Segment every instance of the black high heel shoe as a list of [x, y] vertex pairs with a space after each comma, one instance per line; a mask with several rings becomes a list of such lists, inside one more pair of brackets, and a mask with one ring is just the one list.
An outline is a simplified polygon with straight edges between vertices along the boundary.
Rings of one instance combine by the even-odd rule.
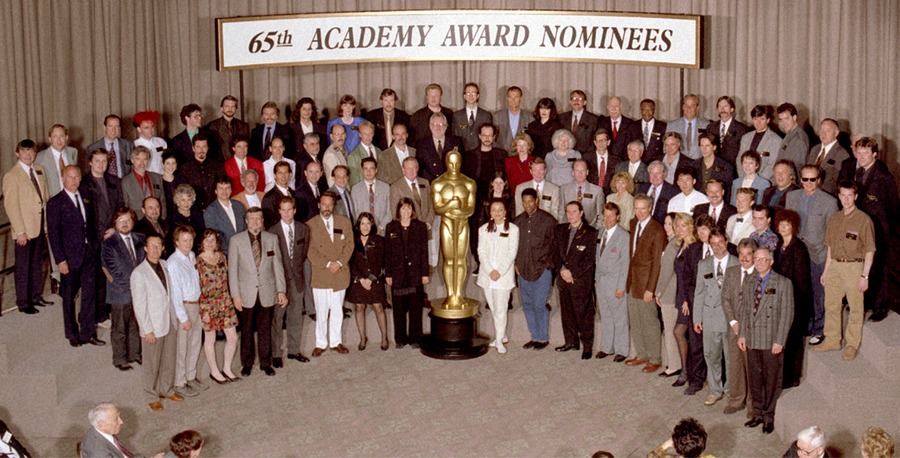
[[359, 343], [358, 348], [359, 351], [362, 351], [366, 349], [367, 343], [367, 338], [365, 339]]
[[216, 379], [211, 373], [210, 375], [210, 379], [216, 383], [220, 385], [224, 385], [230, 383], [231, 381], [228, 377], [223, 374], [224, 379], [222, 380]]

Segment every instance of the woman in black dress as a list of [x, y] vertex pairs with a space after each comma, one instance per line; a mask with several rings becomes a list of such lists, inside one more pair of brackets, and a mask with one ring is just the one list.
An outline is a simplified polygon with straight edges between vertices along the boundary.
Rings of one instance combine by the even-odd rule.
[[177, 171], [178, 166], [176, 156], [174, 150], [167, 150], [162, 154], [163, 168], [163, 189], [166, 200], [166, 215], [171, 219], [177, 209], [174, 201], [174, 192], [177, 187], [182, 184], [187, 184], [187, 180]]
[[356, 322], [360, 336], [359, 351], [365, 350], [367, 344], [366, 325], [366, 305], [371, 304], [375, 312], [379, 328], [381, 332], [381, 350], [388, 350], [388, 342], [386, 324], [386, 317], [383, 306], [386, 299], [383, 277], [385, 246], [384, 239], [373, 231], [375, 224], [373, 215], [367, 212], [360, 213], [356, 223], [354, 239], [355, 245], [353, 255], [350, 261], [350, 269], [352, 281], [347, 294], [347, 301], [356, 304]]
[[554, 149], [551, 143], [551, 139], [554, 132], [563, 128], [562, 124], [558, 121], [558, 115], [556, 106], [553, 100], [545, 97], [539, 100], [533, 113], [534, 121], [528, 124], [526, 131], [534, 143], [534, 147], [531, 154], [535, 157], [545, 158], [546, 154]]
[[[169, 215], [169, 222], [172, 229], [169, 235], [170, 239], [174, 231], [174, 227], [179, 224], [192, 227], [196, 234], [202, 234], [206, 228], [204, 218], [202, 212], [192, 208], [196, 199], [196, 193], [193, 187], [188, 184], [181, 184], [173, 191], [173, 199], [177, 210]], [[194, 243], [193, 252], [200, 252], [200, 244], [202, 241], [200, 237], [196, 237]]]
[[[395, 342], [398, 349], [408, 344], [414, 348], [418, 348], [422, 333], [422, 318], [425, 298], [423, 286], [429, 282], [428, 257], [428, 230], [425, 224], [417, 219], [413, 201], [405, 196], [398, 201], [395, 217], [386, 227], [386, 256], [385, 271], [386, 281], [392, 288], [392, 300]], [[409, 316], [409, 328], [407, 332], [407, 312]]]
[[692, 309], [696, 284], [697, 266], [702, 257], [702, 249], [703, 243], [697, 239], [694, 223], [690, 214], [676, 212], [674, 226], [679, 248], [674, 261], [674, 267], [676, 278], [676, 299], [675, 303], [679, 313], [674, 330], [682, 361], [683, 372], [677, 381], [688, 382], [685, 394], [692, 395], [701, 390], [706, 380], [707, 369], [703, 354], [702, 339], [701, 335], [693, 331]]
[[798, 213], [792, 210], [781, 210], [776, 213], [775, 220], [775, 226], [784, 241], [775, 254], [776, 258], [774, 270], [792, 281], [794, 296], [794, 318], [784, 348], [784, 367], [782, 387], [787, 388], [798, 386], [802, 375], [805, 346], [804, 338], [807, 334], [807, 326], [813, 310], [811, 285], [810, 261], [808, 249], [802, 240], [797, 237], [800, 225], [800, 218]]

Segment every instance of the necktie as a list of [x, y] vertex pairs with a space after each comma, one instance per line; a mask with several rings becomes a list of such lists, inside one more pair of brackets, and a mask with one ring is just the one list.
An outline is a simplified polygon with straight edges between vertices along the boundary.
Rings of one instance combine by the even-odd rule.
[[577, 131], [578, 121], [578, 117], [573, 112], [572, 128], [572, 130], [571, 128], [573, 134]]
[[354, 214], [352, 206], [352, 198], [348, 195], [345, 193], [341, 195], [346, 204], [348, 214], [348, 218], [352, 221], [354, 221]]
[[822, 145], [818, 156], [815, 165], [818, 167], [820, 167], [823, 161], [827, 151], [826, 150], [826, 146]]
[[443, 158], [443, 144], [441, 140], [438, 140], [437, 145], [437, 151], [439, 155]]
[[470, 114], [468, 122], [468, 127], [471, 128], [474, 126], [475, 120], [474, 116], [474, 112], [473, 110]]
[[374, 159], [375, 157], [375, 152], [373, 146], [370, 145], [368, 149], [369, 151], [369, 157]]
[[725, 137], [726, 131], [726, 125], [723, 121], [721, 124], [720, 122], [720, 139], [722, 139]]
[[268, 151], [272, 138], [272, 127], [267, 127], [266, 130], [266, 134], [264, 142], [264, 154]]
[[855, 177], [854, 181], [859, 185], [864, 185], [863, 181], [864, 181], [865, 176], [866, 172], [866, 169], [862, 167], [858, 167], [856, 170]]
[[619, 121], [614, 121], [613, 124], [612, 140], [615, 141], [617, 137], [618, 131], [618, 130], [617, 126]]
[[638, 222], [637, 225], [637, 233], [634, 239], [634, 246], [632, 250], [632, 257], [634, 256], [637, 250], [636, 250], [640, 236], [641, 236], [643, 227], [642, 227], [640, 222]]
[[716, 277], [717, 283], [720, 288], [721, 288], [723, 281], [723, 271], [722, 266], [723, 260], [717, 260]]
[[260, 234], [255, 235], [251, 233], [250, 235], [251, 243], [252, 253], [257, 271], [261, 264], [261, 257]]
[[703, 259], [704, 259], [710, 255], [711, 253], [711, 249], [708, 247], [707, 247], [704, 254]]
[[60, 154], [58, 163], [59, 171], [60, 178], [62, 179], [63, 174], [65, 166], [64, 160], [63, 158], [63, 154]]
[[41, 190], [35, 175], [33, 167], [29, 169], [29, 173], [31, 181], [38, 195], [40, 205], [44, 203], [43, 202]]
[[651, 186], [651, 192], [650, 196], [649, 196], [652, 202], [653, 206], [651, 207], [651, 211], [655, 208], [656, 200], [656, 188], [655, 186]]
[[316, 199], [320, 198], [319, 197], [318, 187], [315, 185], [311, 183], [310, 182], [310, 186], [312, 190], [313, 194]]
[[385, 136], [388, 147], [392, 146], [393, 141], [392, 134], [392, 115], [386, 113], [384, 117], [385, 119]]
[[110, 142], [109, 147], [109, 159], [108, 172], [113, 175], [119, 177], [118, 171], [117, 156], [116, 146], [116, 142]]
[[576, 197], [578, 202], [581, 202], [583, 197], [582, 190], [582, 186], [579, 185], [577, 191], [577, 195]]
[[370, 214], [374, 215], [375, 212], [374, 207], [375, 197], [374, 188], [374, 184], [369, 184], [369, 210]]
[[246, 159], [240, 161], [240, 171], [242, 175], [246, 170]]
[[649, 145], [650, 137], [650, 133], [649, 124], [648, 122], [644, 122], [643, 134], [645, 147]]
[[413, 198], [416, 204], [417, 208], [421, 209], [422, 202], [420, 194], [416, 182], [411, 182], [410, 185], [413, 196]]
[[124, 238], [126, 246], [126, 248], [127, 246], [133, 265], [136, 260], [136, 255], [130, 236], [125, 236]]
[[292, 259], [293, 257], [294, 232], [293, 228], [293, 224], [288, 225], [288, 231], [287, 236], [288, 234], [287, 245], [288, 257]]
[[116, 446], [123, 455], [126, 458], [133, 458], [134, 456], [131, 452], [126, 449], [118, 439], [114, 436], [113, 437]]
[[540, 206], [542, 199], [541, 190], [541, 186], [540, 184], [536, 184], [535, 186], [537, 193], [537, 198], [539, 206]]
[[715, 223], [716, 221], [717, 223], [717, 212], [715, 207], [713, 206], [711, 206], [711, 216]]
[[81, 215], [83, 220], [86, 222], [86, 218], [85, 213], [81, 204], [81, 199], [79, 194], [75, 192], [75, 204], [77, 209]]
[[685, 135], [686, 142], [685, 143], [685, 149], [689, 151], [690, 150], [692, 145], [693, 131], [692, 127], [693, 123], [694, 122], [688, 122], [687, 129]]
[[331, 228], [331, 222], [328, 220], [326, 220], [326, 230], [329, 234], [330, 239], [331, 239], [333, 242], [334, 238]]
[[754, 302], [754, 317], [756, 316], [759, 308], [760, 303], [762, 296], [762, 277], [758, 277], [756, 284]]
[[605, 162], [605, 158], [604, 156], [601, 160], [598, 173], [598, 186], [602, 188], [603, 188], [605, 184], [606, 166]]
[[600, 253], [601, 257], [605, 249], [607, 238], [607, 233], [604, 233], [604, 234], [601, 239], [601, 243], [599, 255]]

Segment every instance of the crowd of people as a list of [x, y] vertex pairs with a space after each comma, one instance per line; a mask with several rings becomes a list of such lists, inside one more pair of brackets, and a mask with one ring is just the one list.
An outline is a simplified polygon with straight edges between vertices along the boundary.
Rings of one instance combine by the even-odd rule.
[[[569, 92], [570, 110], [560, 113], [553, 99], [541, 98], [531, 113], [522, 107], [523, 89], [509, 86], [506, 107], [493, 113], [479, 107], [479, 86], [469, 82], [464, 89], [465, 107], [455, 111], [444, 106], [439, 84], [425, 87], [426, 105], [410, 115], [397, 107], [398, 93], [384, 88], [380, 107], [361, 116], [357, 99], [347, 94], [338, 101], [338, 117], [323, 123], [313, 98], [300, 98], [284, 125], [277, 102], [264, 103], [256, 127], [235, 117], [239, 100], [230, 95], [221, 99], [221, 116], [204, 126], [201, 107], [188, 103], [178, 115], [185, 129], [167, 141], [158, 136], [159, 113], [148, 111], [132, 115], [139, 138], [123, 140], [120, 115], [106, 116], [103, 137], [86, 149], [82, 166], [63, 124], [50, 127], [46, 150], [27, 138], [16, 145], [17, 162], [3, 177], [4, 202], [16, 242], [16, 301], [21, 313], [34, 314], [50, 303], [42, 296], [45, 243], [49, 245], [52, 282], [62, 298], [66, 337], [72, 346], [104, 346], [95, 329], [109, 318], [113, 365], [124, 372], [142, 364], [145, 394], [152, 410], [163, 410], [161, 399], [180, 401], [209, 387], [196, 376], [201, 349], [215, 384], [234, 383], [251, 374], [255, 364], [270, 377], [288, 359], [309, 362], [300, 344], [304, 315], [316, 320], [314, 358], [326, 352], [349, 353], [342, 339], [345, 301], [354, 305], [361, 352], [367, 347], [366, 310], [377, 315], [380, 350], [420, 345], [427, 286], [439, 261], [438, 226], [430, 183], [449, 170], [445, 160], [453, 149], [462, 153], [461, 173], [477, 182], [476, 212], [469, 219], [475, 283], [482, 288], [495, 324], [492, 345], [500, 355], [508, 352], [507, 311], [517, 287], [531, 337], [522, 347], [539, 351], [549, 345], [550, 291], [558, 292], [564, 342], [557, 352], [580, 351], [582, 359], [605, 358], [670, 378], [690, 396], [707, 387], [706, 406], [726, 398], [725, 414], [749, 408], [747, 426], [773, 432], [775, 405], [782, 388], [800, 384], [806, 340], [819, 351], [841, 350], [846, 361], [857, 357], [866, 308], [875, 322], [887, 316], [891, 293], [882, 278], [899, 202], [895, 182], [872, 137], [855, 136], [849, 145], [834, 119], [822, 119], [816, 139], [799, 126], [794, 104], [752, 107], [752, 127], [735, 120], [735, 101], [729, 96], [717, 98], [715, 122], [701, 118], [699, 96], [683, 97], [682, 116], [667, 123], [655, 118], [655, 101], [641, 100], [639, 120], [624, 117], [620, 98], [609, 97], [605, 115], [590, 113], [584, 90]], [[217, 366], [216, 334], [225, 336], [224, 366]], [[599, 310], [601, 335], [596, 354], [593, 328]], [[239, 338], [241, 375], [231, 372]], [[851, 315], [844, 331], [842, 303], [849, 305]], [[393, 330], [388, 331], [387, 308], [392, 307]]]

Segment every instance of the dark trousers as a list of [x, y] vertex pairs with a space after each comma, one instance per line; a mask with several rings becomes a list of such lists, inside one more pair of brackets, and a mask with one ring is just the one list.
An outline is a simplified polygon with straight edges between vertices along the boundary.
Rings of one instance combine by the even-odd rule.
[[799, 385], [803, 371], [803, 364], [805, 353], [806, 320], [795, 320], [792, 325], [787, 338], [783, 352], [784, 356], [784, 369], [782, 387], [787, 388]]
[[768, 422], [773, 422], [777, 402], [782, 390], [783, 364], [784, 352], [773, 355], [770, 349], [762, 350], [754, 350], [748, 349], [747, 354], [748, 359], [749, 385], [753, 406], [754, 416]]
[[587, 282], [583, 285], [578, 285], [577, 283], [585, 280], [576, 279], [576, 285], [567, 283], [559, 277], [557, 284], [559, 291], [562, 326], [566, 345], [578, 345], [580, 341], [583, 346], [584, 351], [592, 351], [594, 336], [594, 326], [595, 308], [592, 303], [591, 297], [592, 284]]
[[14, 243], [15, 267], [14, 275], [16, 294], [16, 303], [20, 311], [31, 306], [41, 298], [42, 292], [43, 268], [43, 253], [45, 242], [45, 235], [42, 230], [38, 237], [28, 240], [24, 247]]
[[689, 345], [687, 364], [687, 376], [690, 386], [697, 388], [702, 388], [707, 378], [707, 366], [705, 361], [703, 345], [703, 335], [694, 332], [692, 325], [687, 330]]
[[[423, 324], [424, 294], [423, 289], [420, 285], [412, 294], [400, 295], [392, 294], [393, 311], [392, 312], [394, 327], [394, 340], [397, 345], [402, 345], [419, 342], [423, 333]], [[407, 333], [407, 312], [409, 315], [409, 327]]]
[[[83, 341], [89, 340], [96, 335], [96, 319], [95, 310], [96, 306], [95, 285], [96, 253], [88, 247], [81, 265], [77, 268], [69, 267], [69, 273], [60, 277], [60, 294], [62, 298], [65, 329], [66, 338], [70, 340], [79, 339]], [[81, 290], [81, 306], [76, 322], [75, 309], [75, 298]]]
[[111, 306], [111, 324], [110, 337], [112, 349], [113, 365], [123, 365], [129, 362], [141, 360], [141, 340], [138, 325], [134, 313], [133, 305], [129, 303], [121, 305], [116, 304]]
[[96, 298], [95, 321], [98, 323], [111, 319], [111, 305], [106, 302], [107, 281], [105, 275], [102, 270], [99, 261], [97, 267], [95, 281]]
[[[250, 308], [244, 307], [238, 314], [239, 320], [242, 324], [241, 335], [241, 349], [240, 354], [242, 367], [252, 367], [255, 361], [256, 346], [258, 342], [258, 354], [261, 368], [272, 367], [272, 329], [273, 307], [262, 307], [257, 297], [255, 305]], [[256, 343], [254, 339], [254, 327], [257, 334]]]

